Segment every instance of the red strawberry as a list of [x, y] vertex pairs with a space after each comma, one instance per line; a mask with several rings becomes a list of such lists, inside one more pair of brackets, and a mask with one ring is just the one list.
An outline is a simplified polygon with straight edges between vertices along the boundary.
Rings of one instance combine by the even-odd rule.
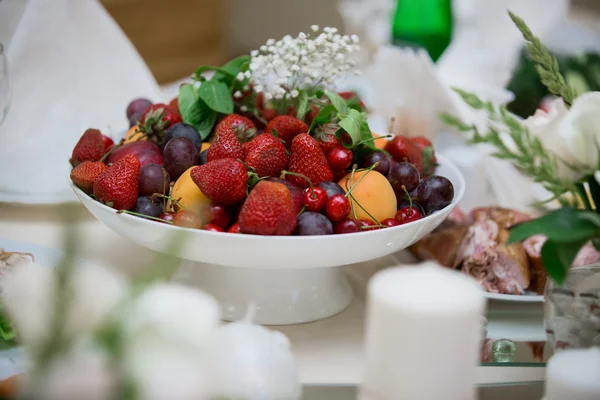
[[95, 161], [84, 161], [78, 165], [72, 170], [70, 174], [70, 178], [80, 189], [89, 194], [93, 191], [93, 185], [96, 180], [107, 167], [103, 162]]
[[191, 172], [192, 179], [203, 193], [212, 201], [223, 204], [235, 204], [243, 200], [246, 194], [248, 179], [247, 170], [243, 163], [237, 160], [229, 158], [215, 160], [194, 168]]
[[364, 103], [363, 102], [358, 96], [356, 92], [350, 91], [346, 91], [344, 92], [340, 92], [337, 94], [345, 100], [351, 100], [351, 99], [355, 101], [359, 104], [362, 109], [366, 108]]
[[219, 134], [217, 134], [207, 152], [207, 160], [208, 162], [220, 159], [230, 158], [242, 160], [244, 159], [244, 149], [242, 144], [238, 139], [232, 128], [226, 130], [222, 130]]
[[75, 146], [73, 150], [70, 162], [74, 167], [84, 161], [99, 161], [105, 153], [105, 147], [103, 137], [99, 130], [95, 129], [87, 129], [83, 134]]
[[128, 154], [107, 168], [97, 179], [94, 183], [93, 188], [94, 194], [99, 201], [111, 207], [119, 210], [124, 209], [129, 210], [135, 206], [138, 195], [138, 179], [140, 171], [140, 162], [136, 156], [132, 154]]
[[254, 138], [256, 135], [257, 130], [253, 122], [249, 119], [243, 116], [236, 114], [230, 114], [225, 117], [219, 122], [215, 128], [214, 135], [217, 136], [221, 133], [232, 129], [238, 138], [240, 142], [244, 143]]
[[169, 107], [175, 110], [179, 110], [178, 103], [178, 97], [176, 96], [168, 103], [168, 107]]
[[264, 181], [260, 181], [252, 190], [242, 206], [238, 221], [241, 233], [264, 235], [289, 235], [294, 231], [296, 224], [296, 214], [292, 197], [288, 188], [282, 184], [273, 182]]
[[327, 123], [320, 126], [314, 130], [314, 137], [318, 142], [322, 149], [324, 154], [327, 154], [331, 149], [342, 146], [341, 142], [335, 135], [336, 131], [339, 129], [339, 125], [336, 123]]
[[[310, 179], [313, 185], [317, 185], [324, 181], [332, 181], [333, 177], [333, 173], [323, 152], [314, 138], [305, 133], [297, 136], [293, 140], [291, 146], [291, 152], [288, 171], [302, 174]], [[309, 183], [303, 178], [298, 176], [288, 175], [287, 179], [296, 185], [305, 188], [309, 187]]]
[[308, 126], [302, 121], [294, 117], [285, 115], [281, 115], [274, 118], [268, 123], [265, 129], [265, 133], [272, 134], [276, 134], [276, 136], [284, 142], [285, 147], [289, 149], [291, 146], [292, 141], [297, 135], [308, 132]]
[[287, 151], [279, 139], [272, 135], [265, 133], [256, 137], [245, 146], [245, 162], [248, 166], [252, 167], [259, 177], [278, 177], [282, 170], [286, 168], [288, 161]]
[[160, 133], [170, 126], [182, 122], [182, 118], [178, 110], [163, 103], [158, 103], [150, 106], [143, 112], [140, 120], [141, 130], [146, 133]]
[[104, 143], [105, 151], [106, 152], [111, 149], [114, 144], [114, 141], [109, 137], [105, 135], [102, 135], [103, 143]]
[[437, 161], [432, 143], [429, 139], [421, 136], [409, 138], [413, 144], [420, 150], [421, 154], [421, 167], [417, 166], [422, 176], [429, 176], [433, 174], [438, 164]]

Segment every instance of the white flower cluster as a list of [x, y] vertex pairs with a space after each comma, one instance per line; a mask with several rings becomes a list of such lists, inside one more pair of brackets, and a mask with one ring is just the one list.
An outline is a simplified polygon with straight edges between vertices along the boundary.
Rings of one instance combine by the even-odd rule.
[[270, 39], [260, 49], [251, 51], [251, 59], [249, 70], [238, 75], [238, 80], [250, 79], [255, 92], [259, 93], [263, 92], [266, 100], [283, 100], [289, 98], [296, 98], [299, 94], [299, 90], [310, 88], [317, 88], [328, 89], [333, 88], [337, 81], [353, 70], [357, 63], [351, 55], [358, 52], [359, 48], [358, 44], [359, 40], [356, 35], [340, 35], [336, 28], [326, 27], [319, 34], [319, 27], [314, 24], [311, 28], [312, 33], [306, 34], [302, 32], [294, 39], [288, 34], [280, 40]]

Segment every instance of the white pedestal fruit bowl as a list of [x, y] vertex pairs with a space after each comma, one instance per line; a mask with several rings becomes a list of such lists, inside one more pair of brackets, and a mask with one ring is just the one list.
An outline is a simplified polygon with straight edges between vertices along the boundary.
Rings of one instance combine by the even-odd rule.
[[176, 256], [182, 259], [181, 267], [175, 278], [212, 294], [221, 302], [223, 319], [230, 321], [242, 319], [247, 313], [250, 304], [256, 306], [255, 323], [266, 325], [281, 325], [303, 323], [323, 319], [339, 313], [350, 303], [353, 293], [341, 266], [368, 261], [388, 255], [404, 249], [419, 240], [442, 223], [462, 198], [465, 190], [464, 178], [457, 168], [444, 157], [438, 155], [439, 166], [436, 173], [449, 179], [454, 184], [454, 200], [445, 208], [417, 221], [395, 227], [359, 233], [321, 236], [266, 236], [212, 232], [204, 230], [183, 228], [117, 212], [93, 199], [71, 183], [74, 192], [89, 211], [104, 224], [120, 235], [150, 249], [160, 252], [165, 252], [170, 243], [170, 237], [178, 231], [185, 230], [182, 249]]

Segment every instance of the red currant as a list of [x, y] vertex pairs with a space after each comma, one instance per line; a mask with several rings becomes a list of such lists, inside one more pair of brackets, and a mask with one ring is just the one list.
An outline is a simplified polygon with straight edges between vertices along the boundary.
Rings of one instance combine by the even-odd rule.
[[212, 224], [220, 227], [224, 229], [228, 227], [230, 223], [231, 218], [227, 208], [221, 204], [211, 203], [210, 206], [203, 209], [201, 216], [203, 221], [207, 224]]
[[351, 164], [353, 159], [353, 155], [352, 151], [343, 147], [337, 147], [330, 150], [327, 154], [327, 159], [330, 166], [334, 171], [341, 171], [347, 169]]
[[329, 219], [333, 222], [339, 222], [347, 218], [351, 210], [351, 206], [349, 201], [345, 196], [340, 194], [336, 194], [330, 198], [327, 202], [326, 207], [326, 214]]
[[395, 219], [399, 222], [400, 225], [415, 221], [423, 218], [423, 215], [419, 209], [415, 207], [404, 207], [399, 210], [395, 215]]
[[369, 219], [361, 219], [359, 222], [361, 223], [363, 232], [364, 231], [368, 231], [380, 229], [381, 227], [379, 226], [373, 221]]
[[335, 225], [334, 230], [334, 234], [341, 234], [361, 232], [361, 224], [359, 221], [352, 219], [346, 219]]
[[303, 197], [303, 202], [306, 207], [309, 211], [320, 212], [325, 206], [327, 202], [328, 198], [327, 192], [323, 188], [319, 187], [314, 187], [313, 191], [309, 188], [304, 192]]
[[231, 226], [228, 231], [230, 233], [239, 233], [241, 232], [240, 228], [239, 223], [236, 222], [236, 223]]
[[165, 212], [159, 216], [159, 218], [167, 222], [173, 222], [175, 215], [175, 213], [173, 212]]
[[202, 228], [205, 230], [213, 232], [224, 232], [224, 229], [214, 224], [207, 224]]
[[386, 227], [392, 227], [400, 225], [400, 224], [396, 219], [392, 218], [388, 218], [382, 221], [381, 220], [381, 225], [385, 226]]

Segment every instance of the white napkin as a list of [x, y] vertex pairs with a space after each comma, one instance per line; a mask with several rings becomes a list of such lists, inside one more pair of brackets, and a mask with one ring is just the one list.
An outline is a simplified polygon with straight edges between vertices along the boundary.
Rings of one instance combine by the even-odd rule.
[[161, 91], [148, 68], [126, 36], [97, 0], [30, 0], [8, 50], [13, 92], [11, 107], [0, 129], [0, 201], [15, 201], [27, 203], [59, 202], [74, 199], [67, 184], [68, 162], [73, 147], [86, 128], [96, 127], [105, 133], [111, 131], [118, 137], [128, 126], [125, 109], [129, 101], [136, 97], [146, 97], [155, 101], [163, 101]]

